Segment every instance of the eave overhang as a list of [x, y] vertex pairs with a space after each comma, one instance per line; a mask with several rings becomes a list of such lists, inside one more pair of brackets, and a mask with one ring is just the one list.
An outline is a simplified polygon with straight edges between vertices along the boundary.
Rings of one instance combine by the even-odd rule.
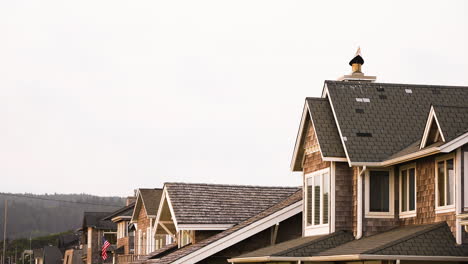
[[419, 261], [444, 261], [453, 262], [468, 261], [468, 257], [448, 256], [429, 256], [407, 255], [384, 255], [362, 254], [355, 254], [351, 255], [340, 255], [328, 256], [294, 257], [268, 256], [261, 257], [243, 258], [238, 258], [228, 259], [228, 262], [233, 263], [249, 263], [281, 261], [289, 262], [300, 261], [348, 261], [371, 260], [396, 260]]

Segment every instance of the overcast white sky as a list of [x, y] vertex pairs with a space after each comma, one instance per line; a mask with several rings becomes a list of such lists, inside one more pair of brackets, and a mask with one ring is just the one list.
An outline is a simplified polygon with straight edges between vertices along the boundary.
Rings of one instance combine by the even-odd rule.
[[468, 5], [466, 1], [259, 1], [251, 0], [221, 1], [153, 1], [83, 1], [27, 1], [0, 1], [0, 192], [65, 193], [83, 192], [101, 195], [128, 195], [137, 187], [161, 187], [162, 183], [175, 181], [264, 185], [300, 185], [300, 176], [290, 172], [289, 166], [305, 96], [320, 96], [324, 79], [334, 79], [351, 71], [347, 64], [360, 45], [365, 61], [363, 72], [377, 76], [380, 82], [468, 85]]

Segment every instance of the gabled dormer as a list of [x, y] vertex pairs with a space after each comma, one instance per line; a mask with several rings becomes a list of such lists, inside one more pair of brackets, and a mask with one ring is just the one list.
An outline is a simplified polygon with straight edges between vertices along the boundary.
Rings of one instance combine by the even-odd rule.
[[422, 149], [433, 144], [441, 142], [445, 142], [445, 139], [439, 124], [436, 113], [434, 107], [435, 106], [431, 106], [428, 118], [427, 119], [426, 125], [420, 145], [420, 149]]

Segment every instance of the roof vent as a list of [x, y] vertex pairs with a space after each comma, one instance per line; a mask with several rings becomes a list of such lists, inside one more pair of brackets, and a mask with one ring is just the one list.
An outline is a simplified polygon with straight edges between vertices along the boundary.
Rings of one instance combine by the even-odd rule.
[[387, 99], [387, 96], [385, 95], [379, 95], [379, 98], [382, 99]]
[[356, 98], [356, 101], [359, 102], [364, 102], [369, 103], [370, 101], [370, 99], [368, 98]]
[[405, 92], [409, 94], [413, 93], [412, 92], [412, 90], [410, 89], [405, 89]]
[[364, 113], [364, 109], [355, 109], [356, 113]]
[[386, 90], [382, 87], [378, 87], [376, 88], [378, 92], [383, 92]]
[[349, 75], [345, 75], [337, 79], [340, 81], [360, 81], [375, 82], [376, 78], [375, 76], [365, 76], [363, 72], [361, 71], [361, 67], [364, 63], [364, 60], [361, 55], [361, 51], [360, 48], [358, 48], [354, 57], [349, 63], [349, 64], [352, 68], [352, 73]]
[[372, 133], [359, 133], [359, 132], [355, 134], [359, 137], [372, 137]]

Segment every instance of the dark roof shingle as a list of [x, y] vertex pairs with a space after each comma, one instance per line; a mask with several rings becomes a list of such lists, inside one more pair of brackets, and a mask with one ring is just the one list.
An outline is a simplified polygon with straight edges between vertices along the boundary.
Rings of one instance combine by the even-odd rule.
[[83, 228], [92, 227], [97, 229], [110, 230], [115, 230], [118, 228], [117, 227], [116, 223], [115, 223], [110, 220], [103, 220], [108, 214], [109, 216], [109, 212], [84, 212], [83, 224]]
[[[421, 139], [424, 130], [431, 105], [443, 105], [455, 107], [468, 107], [468, 87], [463, 87], [428, 85], [396, 84], [383, 83], [326, 81], [326, 85], [342, 136], [347, 138], [344, 143], [351, 162], [381, 162], [417, 141]], [[356, 109], [363, 109], [363, 113], [356, 113]]]
[[329, 101], [328, 99], [324, 98], [306, 98], [306, 102], [308, 106], [310, 116], [314, 126], [317, 137], [323, 157], [346, 157], [339, 134]]

